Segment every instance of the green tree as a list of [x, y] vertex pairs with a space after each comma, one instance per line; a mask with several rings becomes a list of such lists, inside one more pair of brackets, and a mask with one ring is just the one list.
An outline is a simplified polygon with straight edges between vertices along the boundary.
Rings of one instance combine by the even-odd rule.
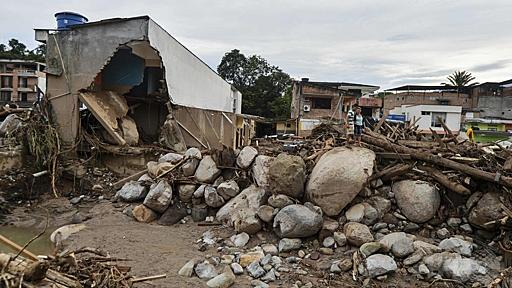
[[453, 87], [454, 86], [455, 86], [459, 88], [466, 86], [476, 85], [475, 84], [477, 83], [473, 83], [469, 84], [476, 78], [469, 72], [465, 71], [454, 71], [452, 74], [447, 77], [447, 79]]
[[[243, 94], [242, 107], [242, 112], [245, 113], [269, 118], [286, 119], [290, 117], [291, 92], [290, 88], [291, 83], [291, 79], [289, 75], [282, 71], [279, 67], [270, 65], [267, 60], [258, 55], [254, 55], [247, 57], [238, 50], [234, 49], [225, 54], [217, 68], [219, 75], [232, 84]], [[290, 91], [288, 94], [284, 92]]]
[[24, 44], [18, 40], [13, 38], [8, 41], [7, 45], [3, 44], [0, 44], [0, 58], [9, 59], [34, 60], [34, 61], [45, 62], [46, 46], [45, 44], [40, 45], [33, 50], [28, 50], [25, 44]]

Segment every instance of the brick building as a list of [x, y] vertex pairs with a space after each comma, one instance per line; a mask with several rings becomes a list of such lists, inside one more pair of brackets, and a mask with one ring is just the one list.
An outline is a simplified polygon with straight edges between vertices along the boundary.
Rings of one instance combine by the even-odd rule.
[[342, 82], [317, 82], [311, 81], [307, 78], [303, 78], [302, 80], [293, 82], [291, 116], [292, 119], [297, 119], [296, 124], [297, 135], [302, 136], [307, 136], [315, 126], [323, 122], [335, 122], [340, 123], [345, 116], [345, 114], [356, 102], [360, 97], [370, 94], [379, 89], [379, 86]]
[[0, 59], [0, 106], [9, 103], [15, 103], [21, 107], [27, 107], [31, 106], [31, 103], [37, 100], [38, 88], [43, 92], [44, 92], [46, 85], [46, 77], [44, 72], [45, 64], [43, 63], [26, 60], [20, 60]]
[[389, 113], [390, 110], [403, 105], [439, 105], [462, 106], [463, 111], [468, 111], [473, 109], [476, 105], [476, 99], [471, 96], [468, 86], [457, 91], [457, 87], [451, 86], [438, 86], [416, 85], [406, 85], [385, 90], [390, 94], [385, 95], [383, 107], [384, 107], [384, 113]]

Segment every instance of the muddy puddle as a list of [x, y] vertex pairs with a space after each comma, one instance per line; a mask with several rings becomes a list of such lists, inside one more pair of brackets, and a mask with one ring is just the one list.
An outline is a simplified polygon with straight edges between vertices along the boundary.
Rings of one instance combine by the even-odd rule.
[[[40, 233], [42, 229], [20, 227], [6, 226], [0, 226], [0, 234], [5, 237], [21, 246], [23, 246], [34, 237]], [[50, 240], [50, 235], [56, 229], [47, 229], [47, 231], [40, 237], [31, 243], [27, 248], [28, 250], [37, 255], [45, 255], [52, 254], [54, 247], [53, 243]], [[0, 252], [4, 252], [15, 253], [17, 252], [2, 242], [0, 240]]]

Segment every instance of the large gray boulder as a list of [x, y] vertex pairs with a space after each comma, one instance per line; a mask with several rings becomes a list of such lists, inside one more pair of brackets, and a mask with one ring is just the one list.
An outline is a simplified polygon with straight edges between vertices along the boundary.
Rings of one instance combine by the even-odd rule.
[[136, 181], [130, 181], [126, 183], [125, 183], [121, 189], [117, 192], [116, 196], [122, 200], [123, 201], [128, 202], [132, 202], [139, 201], [145, 198], [148, 192], [147, 188], [143, 185], [140, 183]]
[[239, 167], [243, 169], [248, 169], [251, 164], [255, 158], [258, 154], [258, 153], [257, 149], [251, 146], [245, 146], [240, 152], [237, 158], [236, 162]]
[[229, 180], [229, 181], [221, 183], [217, 188], [217, 193], [221, 196], [226, 200], [228, 200], [232, 198], [237, 195], [240, 191], [238, 184], [233, 180]]
[[464, 256], [470, 257], [472, 253], [473, 249], [473, 244], [467, 241], [458, 238], [452, 237], [453, 238], [445, 239], [438, 244], [438, 247], [446, 251], [455, 252], [460, 254]]
[[268, 190], [269, 186], [269, 169], [270, 165], [274, 159], [274, 157], [263, 155], [258, 155], [255, 159], [252, 168], [252, 173], [254, 180], [258, 187], [260, 187], [266, 190]]
[[468, 282], [479, 281], [484, 282], [482, 278], [484, 276], [487, 274], [487, 269], [481, 265], [476, 261], [472, 259], [464, 258], [452, 258], [444, 261], [442, 268], [442, 274], [446, 277], [450, 279], [454, 279], [460, 281], [464, 283]]
[[322, 227], [323, 220], [320, 208], [302, 205], [290, 205], [281, 209], [274, 218], [273, 226], [277, 235], [282, 238], [299, 238], [311, 236], [319, 232]]
[[204, 190], [204, 194], [205, 202], [208, 206], [216, 208], [220, 207], [225, 204], [224, 198], [219, 195], [214, 187], [210, 186], [206, 186]]
[[281, 153], [270, 163], [269, 170], [269, 188], [272, 194], [284, 194], [298, 199], [302, 198], [304, 191], [304, 185], [306, 178], [306, 172], [305, 174], [306, 167], [303, 159], [299, 156], [295, 156], [283, 153]]
[[504, 217], [507, 215], [504, 210], [501, 202], [499, 198], [499, 194], [495, 193], [486, 193], [480, 199], [477, 203], [475, 207], [472, 208], [469, 214], [468, 220], [471, 224], [484, 229], [491, 230], [495, 228], [496, 224], [485, 224], [487, 223], [495, 221]]
[[217, 168], [217, 166], [215, 162], [211, 156], [207, 155], [201, 160], [195, 172], [195, 177], [197, 181], [208, 183], [213, 183], [214, 180], [221, 174], [221, 170]]
[[324, 213], [329, 216], [334, 216], [340, 213], [342, 209], [350, 203], [362, 189], [368, 178], [373, 172], [375, 153], [369, 149], [357, 147], [348, 148], [346, 147], [336, 147], [323, 155], [313, 169], [306, 187], [306, 195], [310, 201], [321, 207]]
[[389, 256], [381, 254], [376, 254], [369, 256], [366, 260], [366, 267], [368, 271], [370, 277], [375, 277], [389, 273], [394, 271], [398, 268], [396, 262]]
[[188, 159], [182, 166], [182, 171], [185, 177], [186, 176], [193, 176], [199, 163], [202, 158], [201, 151], [197, 148], [193, 147], [188, 149], [185, 153], [184, 157], [188, 158]]
[[251, 185], [236, 196], [228, 201], [227, 203], [220, 208], [216, 215], [217, 220], [234, 227], [237, 232], [245, 232], [249, 234], [253, 234], [257, 232], [261, 229], [262, 224], [257, 215], [258, 208], [266, 202], [266, 193], [264, 189]]
[[184, 185], [179, 185], [178, 188], [179, 197], [182, 201], [187, 202], [191, 201], [191, 200], [196, 189], [196, 185], [192, 184], [182, 184]]
[[172, 188], [170, 184], [165, 180], [160, 180], [159, 182], [151, 185], [150, 190], [145, 199], [143, 204], [147, 207], [157, 212], [162, 213], [165, 211], [171, 202], [172, 198]]
[[418, 223], [423, 223], [428, 221], [434, 217], [440, 205], [440, 196], [436, 187], [425, 181], [404, 180], [395, 183], [392, 188], [398, 205], [405, 217], [407, 217], [410, 221]]

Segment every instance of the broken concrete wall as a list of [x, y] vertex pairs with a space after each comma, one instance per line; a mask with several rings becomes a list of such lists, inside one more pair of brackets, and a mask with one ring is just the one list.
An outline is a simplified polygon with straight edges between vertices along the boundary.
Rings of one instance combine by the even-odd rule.
[[79, 125], [79, 110], [78, 91], [88, 87], [112, 56], [121, 44], [136, 40], [144, 40], [147, 34], [147, 17], [142, 17], [123, 22], [106, 22], [100, 25], [82, 25], [75, 29], [63, 31], [49, 35], [47, 57], [48, 68], [47, 83], [47, 97], [52, 108], [53, 116], [58, 126], [60, 136], [65, 144], [73, 144], [78, 137]]

